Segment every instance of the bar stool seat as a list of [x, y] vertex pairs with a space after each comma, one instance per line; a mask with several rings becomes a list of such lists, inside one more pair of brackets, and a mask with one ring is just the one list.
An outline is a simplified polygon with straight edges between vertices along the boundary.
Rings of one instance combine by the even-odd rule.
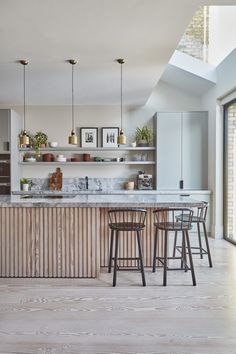
[[[156, 270], [156, 262], [157, 260], [162, 264], [164, 269], [163, 274], [163, 286], [167, 286], [167, 271], [172, 270], [190, 270], [192, 277], [192, 282], [195, 287], [196, 281], [190, 243], [189, 234], [188, 232], [191, 228], [191, 222], [193, 214], [193, 210], [186, 208], [160, 208], [153, 211], [155, 220], [154, 222], [155, 230], [154, 243], [153, 266], [153, 272], [157, 271]], [[182, 240], [183, 244], [182, 251], [179, 257], [174, 256], [170, 257], [168, 255], [168, 244], [169, 232], [177, 232], [182, 231]], [[157, 256], [157, 242], [159, 234], [159, 231], [164, 231], [164, 256]], [[168, 260], [177, 260], [177, 259], [181, 260], [181, 267], [179, 268], [175, 267], [171, 268], [168, 264]], [[187, 259], [186, 247], [187, 247], [189, 259], [189, 264], [188, 266]], [[182, 220], [177, 220], [177, 214], [182, 216]]]
[[[203, 256], [207, 254], [208, 258], [209, 267], [213, 267], [209, 243], [205, 225], [207, 212], [209, 204], [207, 202], [203, 202], [203, 206], [202, 207], [198, 207], [197, 210], [196, 215], [193, 215], [192, 220], [192, 224], [196, 224], [197, 225], [198, 235], [198, 246], [191, 246], [192, 254], [195, 254], [200, 255], [200, 258], [203, 259]], [[177, 232], [176, 230], [174, 241], [173, 255], [174, 257], [177, 249], [181, 254], [182, 250], [182, 245], [177, 245]], [[201, 237], [200, 225], [204, 226], [203, 227], [203, 233], [205, 241], [206, 248], [203, 247]], [[177, 221], [185, 221], [187, 217], [188, 216], [184, 214], [182, 215], [177, 215], [176, 220]]]
[[[141, 232], [145, 227], [146, 213], [146, 209], [130, 208], [126, 208], [124, 209], [112, 209], [108, 211], [109, 221], [109, 227], [111, 230], [110, 246], [109, 259], [108, 271], [110, 274], [111, 270], [112, 261], [114, 261], [113, 286], [116, 286], [117, 273], [119, 260], [134, 260], [138, 261], [138, 268], [136, 269], [141, 270], [142, 280], [143, 287], [147, 285], [146, 284], [144, 269], [140, 238]], [[138, 251], [139, 255], [136, 257], [118, 257], [119, 241], [120, 232], [127, 232], [130, 237], [132, 234], [128, 232], [135, 232], [138, 247]], [[113, 252], [114, 235], [115, 237], [115, 242], [114, 257]], [[140, 269], [139, 267], [140, 263]]]

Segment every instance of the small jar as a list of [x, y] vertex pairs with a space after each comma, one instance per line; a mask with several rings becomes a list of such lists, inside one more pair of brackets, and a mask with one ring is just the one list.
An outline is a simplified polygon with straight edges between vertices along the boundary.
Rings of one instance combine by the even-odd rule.
[[83, 161], [90, 161], [91, 157], [90, 158], [90, 154], [83, 154]]

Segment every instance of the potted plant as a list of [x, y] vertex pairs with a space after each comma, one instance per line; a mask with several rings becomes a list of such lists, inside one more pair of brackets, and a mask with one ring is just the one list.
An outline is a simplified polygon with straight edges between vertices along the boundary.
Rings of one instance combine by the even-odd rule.
[[153, 135], [151, 129], [146, 126], [145, 126], [141, 128], [138, 127], [136, 130], [136, 139], [138, 146], [149, 146], [150, 142], [152, 141], [152, 137]]
[[47, 134], [44, 133], [40, 131], [39, 132], [38, 131], [34, 137], [34, 146], [36, 150], [40, 148], [42, 148], [46, 147], [48, 139], [48, 138]]
[[30, 180], [27, 178], [24, 177], [20, 179], [21, 186], [21, 190], [26, 191], [28, 191], [29, 190]]

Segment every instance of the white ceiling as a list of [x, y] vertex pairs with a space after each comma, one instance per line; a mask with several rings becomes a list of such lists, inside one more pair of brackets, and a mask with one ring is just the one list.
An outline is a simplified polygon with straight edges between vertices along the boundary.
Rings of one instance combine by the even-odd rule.
[[211, 4], [236, 4], [236, 1], [217, 0], [213, 1], [190, 0], [69, 0], [0, 0], [0, 104], [18, 105], [22, 103], [23, 67], [16, 61], [20, 59], [27, 59], [31, 62], [27, 67], [27, 104], [36, 105], [58, 105], [71, 104], [71, 65], [66, 63], [66, 59], [77, 58], [79, 63], [75, 68], [75, 104], [115, 104], [119, 102], [119, 89], [120, 67], [114, 60], [120, 57], [125, 58], [126, 62], [124, 66], [124, 96], [125, 103], [134, 104], [142, 104], [146, 102], [153, 88], [161, 76], [185, 29], [199, 5], [206, 3]]

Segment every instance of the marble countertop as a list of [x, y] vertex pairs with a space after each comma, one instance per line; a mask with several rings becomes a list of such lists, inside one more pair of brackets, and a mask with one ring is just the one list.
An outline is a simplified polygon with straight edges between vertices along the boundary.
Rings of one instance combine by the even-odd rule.
[[186, 207], [194, 207], [201, 206], [202, 202], [193, 199], [187, 196], [184, 196], [169, 194], [162, 195], [158, 194], [148, 194], [108, 195], [90, 194], [84, 195], [68, 195], [55, 197], [55, 196], [48, 197], [44, 196], [27, 197], [18, 195], [6, 196], [0, 196], [0, 206], [3, 207], [103, 207], [107, 208], [114, 207]]
[[191, 190], [187, 189], [157, 190], [116, 190], [112, 189], [108, 190], [101, 190], [79, 190], [67, 192], [68, 191], [58, 191], [42, 190], [38, 191], [32, 190], [26, 192], [24, 191], [13, 191], [12, 194], [15, 195], [20, 195], [47, 196], [51, 196], [56, 195], [63, 196], [86, 195], [128, 195], [132, 194], [137, 195], [178, 195], [211, 194], [211, 190]]

